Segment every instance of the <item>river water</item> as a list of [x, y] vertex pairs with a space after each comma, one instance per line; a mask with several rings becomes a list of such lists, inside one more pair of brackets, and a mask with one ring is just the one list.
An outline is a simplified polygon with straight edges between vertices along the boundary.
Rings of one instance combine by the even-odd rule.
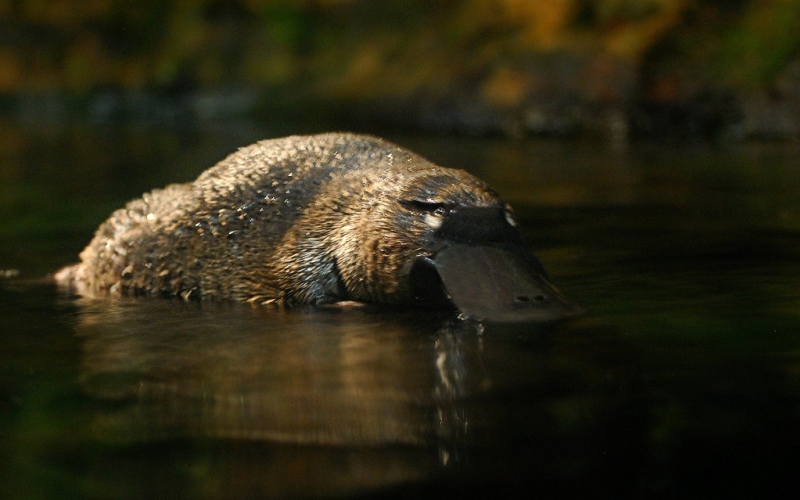
[[530, 245], [566, 297], [588, 309], [587, 315], [558, 325], [483, 325], [429, 312], [387, 310], [375, 307], [277, 311], [233, 305], [135, 299], [93, 300], [61, 295], [42, 277], [71, 262], [109, 212], [150, 188], [191, 179], [238, 146], [297, 130], [238, 123], [183, 129], [134, 125], [24, 125], [0, 124], [0, 359], [0, 495], [4, 498], [366, 496], [414, 497], [453, 494], [497, 494], [554, 497], [767, 497], [800, 486], [800, 255], [800, 146], [796, 144], [639, 144], [615, 148], [603, 143], [397, 136], [392, 139], [444, 165], [467, 169], [483, 178], [515, 206]]

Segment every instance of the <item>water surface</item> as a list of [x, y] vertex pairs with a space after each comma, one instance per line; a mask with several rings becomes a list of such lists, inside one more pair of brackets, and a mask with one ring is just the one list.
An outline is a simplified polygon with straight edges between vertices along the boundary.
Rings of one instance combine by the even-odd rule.
[[589, 310], [584, 318], [557, 325], [481, 325], [423, 311], [394, 311], [377, 308], [273, 310], [234, 305], [134, 299], [90, 300], [61, 295], [39, 278], [72, 261], [108, 212], [149, 188], [191, 179], [237, 146], [288, 131], [236, 124], [202, 129], [155, 129], [134, 125], [27, 128], [4, 123], [0, 167], [0, 269], [14, 271], [0, 283], [0, 490], [2, 497], [205, 497], [398, 495], [535, 492], [540, 496], [759, 497], [797, 485], [800, 407], [800, 179], [797, 144], [661, 146], [642, 144], [619, 150], [597, 143], [488, 140], [397, 136], [393, 139], [445, 165], [466, 168], [486, 180], [515, 206], [532, 247], [565, 295]]

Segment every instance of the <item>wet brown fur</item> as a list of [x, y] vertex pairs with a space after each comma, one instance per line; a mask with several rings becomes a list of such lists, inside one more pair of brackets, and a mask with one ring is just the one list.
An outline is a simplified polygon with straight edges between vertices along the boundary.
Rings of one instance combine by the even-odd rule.
[[347, 300], [393, 304], [412, 301], [409, 273], [416, 257], [426, 254], [422, 241], [432, 230], [429, 207], [438, 204], [469, 206], [507, 206], [485, 183], [464, 171], [440, 167], [413, 153], [381, 139], [362, 135], [336, 133], [311, 136], [298, 136], [262, 141], [238, 150], [208, 170], [192, 183], [172, 185], [145, 194], [109, 216], [80, 256], [80, 263], [60, 271], [55, 278], [64, 286], [86, 296], [118, 295], [178, 296], [187, 299], [229, 300], [289, 306]]

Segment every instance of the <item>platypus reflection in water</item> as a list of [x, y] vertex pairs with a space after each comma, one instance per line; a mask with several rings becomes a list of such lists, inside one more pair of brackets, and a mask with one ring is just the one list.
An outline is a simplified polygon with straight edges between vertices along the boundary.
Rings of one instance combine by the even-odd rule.
[[116, 211], [98, 229], [93, 239], [80, 255], [80, 262], [56, 273], [58, 284], [84, 296], [139, 295], [237, 301], [284, 306], [350, 301], [396, 305], [453, 306], [466, 316], [491, 320], [552, 320], [577, 312], [547, 280], [540, 262], [529, 253], [520, 235], [510, 206], [482, 181], [464, 171], [440, 167], [409, 151], [375, 137], [342, 133], [265, 140], [238, 150], [189, 183], [172, 185], [147, 193]]

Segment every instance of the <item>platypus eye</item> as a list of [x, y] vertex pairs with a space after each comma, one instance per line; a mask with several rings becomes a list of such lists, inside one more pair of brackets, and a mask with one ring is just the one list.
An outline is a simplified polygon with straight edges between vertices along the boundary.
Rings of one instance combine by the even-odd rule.
[[445, 218], [449, 213], [452, 207], [447, 204], [438, 202], [418, 200], [401, 200], [401, 204], [411, 211], [424, 215], [423, 221], [426, 225], [435, 230], [440, 228]]
[[446, 203], [418, 200], [401, 200], [400, 203], [407, 208], [413, 211], [429, 214], [439, 217], [443, 217], [447, 215], [450, 209], [450, 208]]

